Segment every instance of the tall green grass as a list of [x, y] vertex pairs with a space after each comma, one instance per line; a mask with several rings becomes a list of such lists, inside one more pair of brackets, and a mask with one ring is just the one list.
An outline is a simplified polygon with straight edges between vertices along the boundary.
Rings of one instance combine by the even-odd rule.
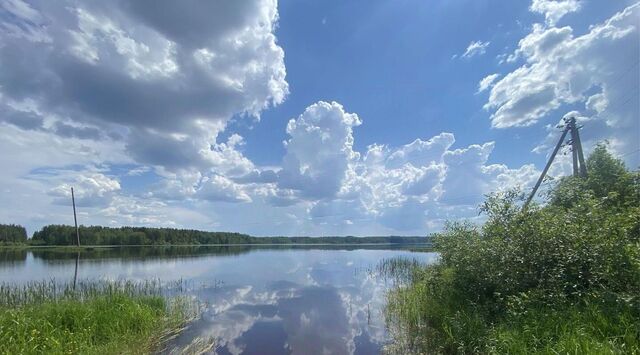
[[129, 353], [135, 354], [148, 353], [160, 348], [164, 342], [180, 329], [194, 315], [194, 311], [183, 298], [163, 298], [161, 284], [156, 281], [139, 282], [119, 281], [83, 281], [76, 284], [61, 284], [54, 281], [31, 282], [22, 286], [4, 284], [0, 285], [0, 353], [7, 354], [75, 353], [94, 354]]
[[569, 301], [550, 304], [541, 296], [522, 295], [511, 297], [506, 311], [498, 313], [491, 309], [493, 305], [470, 302], [468, 297], [454, 288], [452, 270], [436, 270], [438, 266], [429, 266], [422, 268], [414, 268], [410, 283], [400, 286], [387, 295], [386, 321], [393, 340], [385, 349], [392, 354], [455, 354], [478, 353], [511, 354], [640, 354], [640, 309], [637, 298], [624, 300], [616, 296], [590, 295], [577, 302]]
[[392, 281], [399, 284], [406, 284], [412, 280], [416, 270], [421, 264], [419, 261], [413, 258], [399, 257], [394, 257], [392, 258], [386, 258], [380, 261], [376, 266], [376, 274], [384, 279]]

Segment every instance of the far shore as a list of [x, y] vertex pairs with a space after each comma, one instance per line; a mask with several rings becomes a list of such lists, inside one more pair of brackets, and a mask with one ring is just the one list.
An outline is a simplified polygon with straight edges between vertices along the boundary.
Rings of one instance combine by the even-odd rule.
[[396, 243], [386, 242], [384, 243], [244, 243], [222, 244], [160, 244], [156, 245], [150, 244], [124, 245], [83, 245], [79, 246], [69, 245], [39, 245], [19, 244], [9, 245], [11, 244], [0, 245], [0, 249], [61, 249], [73, 251], [100, 249], [135, 247], [209, 247], [242, 246], [272, 247], [287, 246], [393, 246], [424, 246], [431, 247], [431, 243], [427, 242], [423, 243]]

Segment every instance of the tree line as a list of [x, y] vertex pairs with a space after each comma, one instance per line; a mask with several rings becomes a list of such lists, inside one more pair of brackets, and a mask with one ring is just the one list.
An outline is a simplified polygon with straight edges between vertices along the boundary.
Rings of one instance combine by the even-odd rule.
[[0, 224], [0, 244], [17, 244], [26, 243], [27, 239], [27, 233], [25, 228], [19, 225], [11, 224]]
[[[380, 236], [360, 237], [351, 236], [295, 237], [276, 236], [272, 237], [257, 237], [246, 234], [231, 232], [213, 232], [188, 229], [140, 227], [122, 227], [80, 226], [79, 229], [81, 245], [95, 246], [108, 245], [198, 245], [216, 244], [220, 245], [243, 244], [380, 244], [384, 243], [401, 244], [417, 244], [429, 242], [426, 237]], [[0, 225], [0, 243], [23, 244], [53, 246], [59, 246], [76, 245], [75, 227], [68, 225], [48, 225], [33, 234], [32, 238], [28, 240], [25, 228], [17, 225]]]

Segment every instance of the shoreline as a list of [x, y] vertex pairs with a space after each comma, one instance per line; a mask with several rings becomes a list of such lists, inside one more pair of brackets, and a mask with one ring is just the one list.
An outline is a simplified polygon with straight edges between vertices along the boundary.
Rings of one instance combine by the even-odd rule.
[[159, 244], [155, 245], [151, 244], [135, 245], [91, 245], [81, 246], [59, 245], [0, 245], [0, 250], [5, 249], [63, 249], [73, 251], [101, 249], [125, 248], [132, 247], [138, 248], [143, 247], [223, 247], [227, 246], [232, 247], [244, 246], [261, 247], [291, 246], [426, 246], [431, 247], [432, 243], [232, 243], [228, 244]]

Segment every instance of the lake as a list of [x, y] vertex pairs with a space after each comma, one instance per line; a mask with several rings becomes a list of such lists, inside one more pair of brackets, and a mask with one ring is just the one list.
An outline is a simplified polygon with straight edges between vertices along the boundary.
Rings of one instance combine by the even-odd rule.
[[216, 343], [215, 354], [377, 354], [389, 339], [385, 330], [383, 311], [386, 291], [393, 285], [392, 281], [376, 273], [376, 265], [384, 259], [398, 257], [415, 259], [423, 263], [431, 263], [437, 260], [437, 254], [420, 250], [378, 245], [374, 246], [232, 246], [100, 248], [79, 253], [52, 249], [16, 250], [0, 250], [0, 281], [7, 283], [20, 283], [53, 279], [60, 282], [87, 279], [116, 279], [139, 280], [156, 279], [168, 284], [180, 281], [184, 286], [181, 292], [198, 301], [202, 309], [201, 317], [190, 325], [173, 343], [177, 346], [188, 344], [195, 338], [214, 338]]

